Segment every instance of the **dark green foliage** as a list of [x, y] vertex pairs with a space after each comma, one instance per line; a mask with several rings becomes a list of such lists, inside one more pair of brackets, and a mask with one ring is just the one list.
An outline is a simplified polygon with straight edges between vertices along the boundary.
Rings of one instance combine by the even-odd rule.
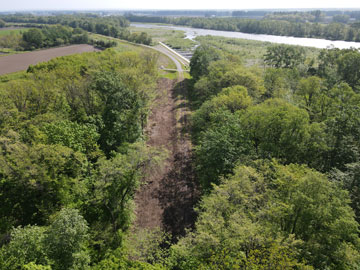
[[206, 129], [206, 131], [201, 134], [201, 138], [199, 141], [199, 145], [195, 148], [197, 173], [203, 189], [205, 192], [211, 189], [211, 183], [219, 184], [219, 177], [225, 176], [231, 173], [236, 163], [240, 160], [251, 154], [252, 148], [250, 142], [246, 137], [245, 132], [237, 115], [233, 115], [227, 111], [221, 109], [211, 114], [212, 125]]
[[22, 46], [23, 46], [25, 50], [32, 50], [47, 47], [51, 47], [58, 46], [66, 44], [72, 44], [89, 43], [88, 34], [84, 31], [80, 29], [74, 29], [67, 27], [58, 25], [56, 26], [46, 26], [42, 28], [33, 28], [24, 32], [22, 35], [23, 42]]
[[212, 61], [216, 61], [221, 59], [221, 55], [217, 49], [207, 46], [199, 46], [195, 51], [193, 56], [192, 57], [190, 65], [190, 73], [193, 78], [193, 79], [197, 81], [200, 77], [204, 75], [208, 75], [209, 70], [209, 65]]
[[102, 98], [105, 106], [102, 115], [103, 127], [100, 131], [100, 146], [106, 154], [110, 154], [111, 151], [115, 151], [119, 147], [125, 142], [132, 143], [138, 138], [141, 133], [140, 114], [141, 101], [137, 92], [125, 86], [122, 82], [121, 76], [114, 72], [103, 72], [97, 74], [93, 82], [93, 87], [99, 94]]
[[27, 31], [23, 34], [23, 39], [26, 43], [26, 45], [25, 49], [33, 49], [40, 48], [44, 46], [44, 43], [45, 37], [42, 31], [39, 29], [34, 28]]
[[4, 20], [0, 19], [0, 28], [5, 27], [6, 24]]
[[278, 68], [294, 68], [298, 66], [304, 62], [305, 58], [304, 53], [304, 49], [300, 47], [298, 47], [286, 45], [280, 44], [282, 45], [275, 45], [267, 49], [267, 52], [264, 57], [264, 61], [269, 65]]
[[343, 50], [335, 49], [326, 49], [321, 51], [319, 58], [319, 62], [318, 75], [323, 78], [325, 78], [330, 88], [341, 81], [348, 83], [355, 91], [359, 91], [360, 83], [360, 75], [359, 66], [360, 52], [356, 49], [347, 49]]

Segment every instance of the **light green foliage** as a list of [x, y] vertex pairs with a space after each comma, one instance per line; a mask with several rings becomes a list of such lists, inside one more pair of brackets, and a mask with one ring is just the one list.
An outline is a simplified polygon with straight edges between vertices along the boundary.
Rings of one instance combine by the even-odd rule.
[[265, 91], [262, 78], [257, 75], [258, 71], [256, 68], [252, 69], [247, 69], [238, 63], [236, 59], [231, 59], [214, 61], [208, 66], [208, 74], [201, 77], [195, 84], [191, 94], [194, 101], [194, 105], [200, 104], [216, 95], [224, 88], [238, 85], [246, 87], [249, 95], [256, 100], [260, 98]]
[[9, 244], [0, 251], [0, 257], [6, 260], [2, 263], [0, 259], [0, 268], [4, 270], [7, 263], [12, 264], [8, 269], [15, 269], [20, 266], [30, 263], [42, 265], [47, 265], [49, 261], [48, 261], [44, 247], [43, 243], [44, 237], [44, 228], [36, 226], [28, 226], [22, 227], [13, 228], [10, 235], [11, 240]]
[[242, 117], [242, 127], [249, 137], [253, 144], [257, 155], [262, 158], [272, 157], [286, 160], [286, 162], [299, 162], [304, 161], [304, 155], [306, 143], [309, 138], [309, 117], [306, 111], [300, 109], [282, 100], [274, 99], [250, 108]]
[[[158, 160], [158, 153], [144, 146], [128, 146], [131, 142], [139, 140], [149, 112], [157, 75], [155, 54], [145, 52], [141, 55], [133, 52], [120, 54], [113, 50], [109, 50], [99, 53], [90, 53], [59, 58], [29, 68], [28, 72], [17, 76], [7, 76], [1, 80], [0, 89], [0, 199], [2, 203], [0, 209], [0, 230], [2, 235], [6, 235], [13, 226], [36, 224], [40, 226], [51, 224], [44, 239], [46, 255], [53, 269], [86, 269], [90, 261], [90, 253], [94, 264], [102, 259], [107, 250], [118, 248], [131, 221], [133, 195], [140, 183], [140, 179]], [[118, 142], [107, 160], [99, 147], [104, 133]], [[55, 217], [54, 223], [50, 222], [55, 213], [66, 207], [81, 209], [87, 221], [82, 218], [77, 210], [65, 210]], [[1, 265], [19, 265], [15, 256], [6, 259], [0, 258]], [[28, 267], [40, 267], [43, 263], [27, 261]], [[87, 240], [91, 249], [87, 249]], [[121, 154], [115, 151], [121, 149]], [[4, 242], [6, 251], [8, 245]]]
[[140, 228], [125, 238], [124, 249], [129, 259], [143, 262], [147, 262], [153, 264], [166, 264], [169, 256], [169, 250], [166, 246], [170, 245], [169, 238], [170, 240], [170, 235], [166, 233], [159, 228], [151, 229], [140, 229]]
[[325, 104], [320, 103], [326, 103], [326, 97], [321, 96], [322, 89], [322, 82], [320, 78], [314, 76], [307, 78], [301, 79], [299, 83], [298, 89], [295, 94], [301, 99], [301, 103], [308, 113], [311, 119], [315, 119], [315, 115], [321, 114], [320, 113], [324, 108]]
[[78, 210], [72, 209], [62, 209], [56, 216], [54, 220], [46, 232], [44, 241], [47, 249], [46, 251], [49, 257], [54, 263], [53, 269], [72, 269], [80, 270], [87, 269], [90, 259], [85, 249], [85, 245], [88, 238], [88, 225], [84, 218], [80, 215]]
[[88, 237], [87, 233], [88, 229], [86, 222], [77, 210], [64, 208], [57, 214], [49, 227], [28, 226], [15, 228], [11, 231], [10, 238], [10, 243], [0, 250], [0, 269], [46, 270], [55, 269], [63, 269], [82, 270], [87, 269], [90, 259], [85, 248]]
[[[194, 39], [201, 44], [214, 47], [224, 52], [241, 57], [244, 62], [245, 66], [259, 65], [263, 65], [264, 61], [264, 56], [268, 48], [273, 46], [273, 44], [269, 42], [265, 42], [253, 40], [249, 40], [237, 38], [231, 38], [211, 36], [199, 36]], [[305, 52], [306, 58], [314, 58], [318, 55], [320, 50], [316, 48], [306, 47], [301, 47]]]
[[0, 47], [1, 51], [5, 51], [4, 50], [3, 48], [19, 50], [21, 49], [21, 44], [22, 38], [21, 34], [23, 30], [24, 29], [17, 29], [15, 30], [7, 30], [9, 31], [4, 30], [0, 30]]
[[98, 146], [96, 143], [99, 137], [96, 126], [89, 124], [84, 124], [82, 125], [75, 122], [67, 121], [59, 121], [61, 122], [49, 123], [45, 124], [43, 128], [44, 132], [47, 137], [46, 141], [48, 145], [49, 144], [58, 144], [69, 147], [75, 151], [77, 151], [88, 154], [98, 150]]
[[11, 132], [0, 139], [0, 146], [2, 150], [0, 157], [0, 164], [1, 188], [0, 197], [2, 202], [1, 210], [2, 226], [1, 230], [5, 231], [11, 226], [23, 225], [36, 223], [40, 225], [45, 223], [48, 215], [56, 211], [59, 205], [77, 201], [78, 195], [82, 193], [83, 188], [81, 182], [86, 162], [84, 155], [80, 153], [74, 153], [74, 151], [66, 147], [57, 145], [50, 146], [41, 144], [33, 146], [29, 146], [20, 142], [18, 134]]
[[232, 86], [234, 87], [225, 88], [216, 96], [209, 100], [204, 102], [199, 109], [194, 112], [192, 116], [192, 123], [193, 137], [195, 141], [197, 141], [201, 131], [207, 130], [208, 126], [213, 124], [215, 118], [211, 115], [218, 110], [226, 109], [233, 113], [240, 110], [244, 110], [248, 108], [252, 104], [252, 100], [247, 93], [247, 89], [242, 86]]
[[153, 265], [148, 263], [129, 260], [125, 256], [121, 255], [115, 256], [117, 255], [111, 255], [109, 256], [91, 269], [96, 270], [165, 270], [165, 268], [160, 265]]
[[[323, 175], [304, 166], [294, 165], [283, 166], [276, 163], [257, 163], [257, 169], [240, 166], [235, 169], [234, 175], [227, 179], [219, 186], [215, 186], [211, 194], [203, 198], [199, 208], [199, 217], [196, 223], [196, 231], [183, 239], [174, 248], [176, 253], [186, 260], [193, 258], [201, 262], [214, 264], [214, 259], [220, 265], [223, 259], [222, 252], [228, 257], [225, 262], [235, 262], [238, 268], [245, 262], [249, 265], [265, 266], [269, 261], [273, 260], [274, 269], [311, 269], [305, 267], [305, 263], [311, 265], [316, 269], [354, 269], [359, 263], [358, 243], [359, 243], [357, 223], [355, 222], [352, 209], [348, 206], [349, 198], [347, 193], [331, 182]], [[280, 268], [282, 264], [286, 264], [288, 268]], [[227, 269], [237, 269], [230, 265]]]
[[32, 262], [31, 263], [24, 265], [23, 268], [25, 270], [51, 270], [51, 266], [48, 266], [38, 265]]

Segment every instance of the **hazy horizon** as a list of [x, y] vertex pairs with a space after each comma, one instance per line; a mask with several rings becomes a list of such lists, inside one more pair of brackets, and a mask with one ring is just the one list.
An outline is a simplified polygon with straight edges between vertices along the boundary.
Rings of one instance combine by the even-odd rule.
[[47, 1], [41, 0], [34, 0], [30, 1], [22, 0], [15, 0], [2, 3], [0, 11], [18, 11], [71, 10], [215, 10], [234, 10], [255, 9], [259, 10], [264, 9], [360, 9], [360, 1], [347, 0], [341, 1], [333, 0], [325, 1], [327, 0], [313, 1], [308, 0], [298, 1], [274, 0], [270, 2], [262, 0], [256, 0], [245, 3], [237, 3], [232, 0], [224, 0], [220, 2], [196, 1], [184, 0], [175, 3], [163, 0], [150, 1], [140, 0], [134, 0], [130, 2], [126, 2], [115, 0], [105, 0], [101, 1], [93, 0], [80, 0], [76, 1], [70, 0], [51, 0]]

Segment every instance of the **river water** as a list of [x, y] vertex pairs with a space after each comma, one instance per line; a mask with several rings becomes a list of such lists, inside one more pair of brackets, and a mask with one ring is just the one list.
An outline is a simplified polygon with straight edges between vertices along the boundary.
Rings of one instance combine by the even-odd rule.
[[236, 38], [260, 41], [293, 45], [297, 45], [309, 47], [322, 48], [326, 48], [330, 46], [341, 49], [351, 48], [352, 47], [356, 48], [360, 48], [360, 43], [356, 42], [338, 41], [334, 41], [322, 39], [308, 38], [302, 38], [282, 36], [269, 35], [257, 34], [250, 34], [238, 32], [224, 31], [213, 30], [194, 28], [180, 26], [160, 25], [147, 24], [137, 23], [132, 23], [131, 26], [145, 28], [159, 28], [176, 30], [180, 30], [185, 32], [186, 38], [193, 39], [198, 36], [204, 36], [209, 35], [214, 36], [218, 36], [230, 38]]

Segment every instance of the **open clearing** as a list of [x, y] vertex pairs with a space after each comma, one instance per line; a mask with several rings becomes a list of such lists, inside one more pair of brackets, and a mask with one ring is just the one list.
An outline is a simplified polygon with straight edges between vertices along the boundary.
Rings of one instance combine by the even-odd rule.
[[77, 45], [74, 45], [63, 47], [42, 50], [19, 54], [0, 57], [0, 75], [6, 74], [19, 71], [26, 70], [30, 65], [34, 65], [38, 63], [48, 61], [53, 58], [63, 56], [80, 53], [98, 51], [95, 47], [85, 44], [81, 44]]

